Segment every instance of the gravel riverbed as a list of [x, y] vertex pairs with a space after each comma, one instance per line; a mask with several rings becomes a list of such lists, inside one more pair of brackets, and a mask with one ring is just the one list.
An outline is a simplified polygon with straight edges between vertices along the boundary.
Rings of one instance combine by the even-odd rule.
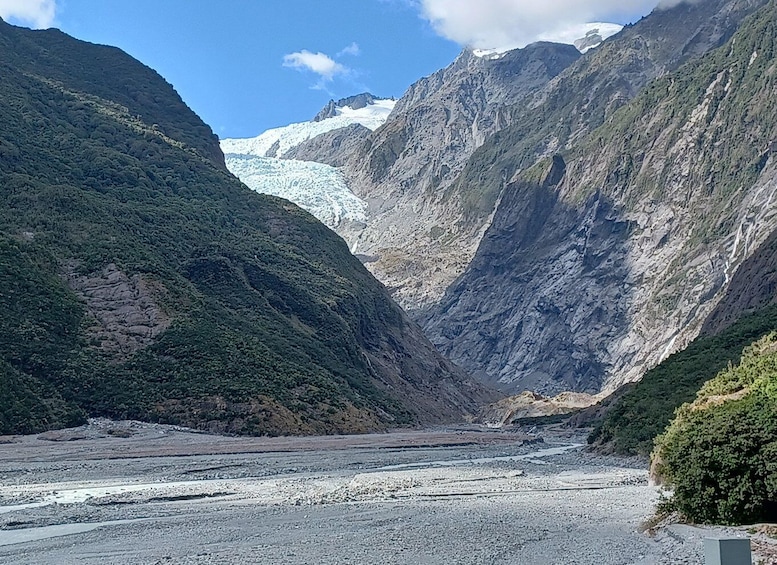
[[659, 491], [648, 485], [647, 472], [640, 462], [583, 454], [581, 437], [554, 432], [536, 436], [471, 428], [408, 431], [362, 436], [335, 436], [316, 438], [225, 438], [167, 426], [97, 420], [81, 428], [39, 435], [0, 438], [0, 563], [37, 564], [237, 564], [260, 563], [307, 564], [625, 564], [702, 563], [701, 538], [721, 532], [673, 524], [643, 534], [641, 524], [652, 515]]

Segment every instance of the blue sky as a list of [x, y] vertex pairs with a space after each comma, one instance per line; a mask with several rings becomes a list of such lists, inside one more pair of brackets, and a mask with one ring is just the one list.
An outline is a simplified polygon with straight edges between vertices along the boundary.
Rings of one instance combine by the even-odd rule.
[[[222, 137], [250, 137], [270, 128], [309, 119], [331, 98], [337, 99], [367, 90], [379, 96], [400, 96], [412, 82], [449, 64], [464, 45], [487, 47], [524, 44], [553, 26], [590, 21], [630, 22], [649, 12], [656, 0], [483, 0], [0, 0], [0, 16], [12, 23], [32, 27], [57, 27], [79, 39], [118, 46], [154, 69], [172, 83], [185, 101]], [[570, 21], [559, 21], [559, 14], [566, 14]]]

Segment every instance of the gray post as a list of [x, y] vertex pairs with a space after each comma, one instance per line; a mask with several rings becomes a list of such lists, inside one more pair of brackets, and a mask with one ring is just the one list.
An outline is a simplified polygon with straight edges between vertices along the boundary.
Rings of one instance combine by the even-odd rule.
[[750, 540], [747, 538], [705, 538], [704, 543], [705, 565], [752, 565]]

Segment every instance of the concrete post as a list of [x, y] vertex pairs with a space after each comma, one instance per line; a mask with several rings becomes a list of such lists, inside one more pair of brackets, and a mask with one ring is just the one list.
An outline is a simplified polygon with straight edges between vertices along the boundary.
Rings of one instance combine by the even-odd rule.
[[705, 565], [752, 565], [751, 548], [749, 538], [704, 538], [704, 543]]

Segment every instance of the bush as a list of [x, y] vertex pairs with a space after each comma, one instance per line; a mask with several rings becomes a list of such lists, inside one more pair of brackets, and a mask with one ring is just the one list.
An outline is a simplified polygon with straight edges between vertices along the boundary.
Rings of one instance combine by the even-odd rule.
[[745, 350], [740, 365], [724, 370], [714, 379], [704, 385], [693, 403], [683, 405], [665, 434], [658, 438], [653, 456], [656, 473], [674, 492], [669, 504], [692, 521], [708, 523], [739, 524], [777, 521], [777, 392], [777, 333], [772, 333]]

